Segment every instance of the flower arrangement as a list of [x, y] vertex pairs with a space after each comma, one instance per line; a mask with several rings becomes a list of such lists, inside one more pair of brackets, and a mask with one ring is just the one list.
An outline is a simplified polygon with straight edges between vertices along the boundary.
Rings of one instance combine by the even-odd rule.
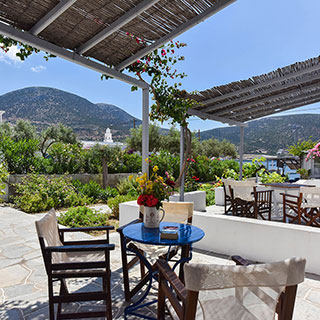
[[308, 153], [306, 157], [306, 161], [308, 161], [311, 156], [312, 159], [319, 158], [320, 158], [320, 142], [316, 144], [313, 148], [308, 150]]
[[168, 200], [170, 195], [172, 195], [175, 184], [168, 172], [165, 172], [165, 177], [161, 176], [157, 173], [159, 169], [156, 165], [152, 168], [152, 172], [149, 179], [148, 178], [146, 172], [141, 176], [136, 178], [136, 180], [139, 184], [140, 188], [140, 194], [137, 200], [137, 203], [142, 206], [152, 207], [156, 207], [158, 210], [162, 205], [162, 200]]

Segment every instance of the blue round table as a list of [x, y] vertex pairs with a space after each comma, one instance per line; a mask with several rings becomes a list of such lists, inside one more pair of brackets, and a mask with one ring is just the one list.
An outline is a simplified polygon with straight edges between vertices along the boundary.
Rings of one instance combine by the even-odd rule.
[[[191, 244], [200, 240], [205, 236], [204, 231], [197, 227], [190, 225], [171, 222], [161, 222], [159, 228], [152, 229], [150, 228], [145, 228], [143, 223], [139, 223], [130, 225], [124, 228], [123, 231], [124, 236], [128, 239], [145, 244], [156, 245], [171, 245], [178, 246], [187, 245]], [[178, 226], [178, 239], [160, 239], [160, 230], [165, 226]]]
[[[171, 222], [161, 222], [160, 227], [155, 229], [145, 228], [143, 223], [130, 224], [123, 229], [123, 235], [128, 240], [149, 245], [168, 246], [168, 252], [167, 256], [168, 258], [171, 246], [177, 246], [181, 247], [181, 257], [174, 265], [173, 269], [180, 263], [180, 271], [179, 276], [182, 281], [183, 279], [183, 264], [192, 259], [192, 244], [202, 239], [205, 235], [204, 231], [197, 227], [190, 225]], [[125, 309], [125, 318], [126, 320], [128, 315], [132, 315], [146, 319], [154, 319], [154, 318], [137, 313], [138, 309], [156, 302], [157, 301], [153, 301], [142, 304], [142, 301], [145, 299], [149, 292], [156, 272], [144, 255], [138, 250], [133, 249], [126, 246], [126, 250], [127, 250], [136, 254], [148, 269], [149, 273], [149, 284], [146, 291], [139, 300]], [[161, 239], [161, 229], [165, 226], [178, 226], [178, 239]]]

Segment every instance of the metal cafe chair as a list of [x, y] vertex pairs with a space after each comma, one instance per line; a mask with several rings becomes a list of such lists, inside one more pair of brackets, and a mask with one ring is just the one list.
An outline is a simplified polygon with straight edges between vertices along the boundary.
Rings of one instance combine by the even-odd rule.
[[[304, 281], [305, 266], [306, 262], [304, 258], [293, 258], [282, 261], [268, 264], [247, 265], [222, 265], [191, 263], [185, 265], [185, 285], [176, 275], [165, 260], [158, 260], [159, 276], [158, 307], [158, 320], [164, 320], [167, 311], [172, 319], [187, 320], [204, 319], [227, 320], [236, 320], [240, 319], [251, 320], [257, 319], [272, 320], [278, 315], [278, 320], [291, 320], [293, 314], [297, 285]], [[238, 264], [243, 263], [243, 259], [236, 257]]]
[[300, 191], [299, 196], [287, 194], [282, 193], [283, 199], [283, 222], [296, 223], [300, 224], [302, 223], [308, 226], [313, 226], [320, 227], [320, 187], [300, 187]]
[[[54, 208], [41, 219], [35, 222], [41, 250], [48, 279], [49, 309], [50, 320], [55, 320], [54, 304], [58, 304], [57, 313], [57, 319], [72, 319], [101, 317], [105, 317], [109, 320], [112, 320], [110, 277], [111, 273], [110, 268], [110, 251], [115, 249], [114, 244], [109, 244], [109, 230], [113, 229], [113, 226], [74, 228], [59, 228]], [[80, 292], [68, 292], [67, 280], [74, 278], [102, 278], [102, 291], [84, 291], [83, 287]], [[105, 306], [105, 311], [80, 312], [74, 313], [62, 313], [62, 303], [86, 301], [99, 301], [103, 301]], [[64, 236], [65, 232], [93, 231], [95, 230], [106, 231], [106, 239], [98, 240], [72, 241], [65, 241]], [[59, 293], [54, 292], [53, 283], [59, 281], [60, 287]]]
[[[143, 208], [140, 208], [139, 212], [140, 216], [139, 218], [117, 229], [120, 235], [120, 240], [123, 276], [125, 299], [126, 301], [130, 301], [133, 296], [146, 284], [149, 278], [148, 272], [145, 271], [145, 267], [142, 261], [137, 256], [132, 253], [129, 253], [126, 249], [126, 245], [138, 251], [143, 255], [147, 254], [157, 258], [162, 256], [171, 259], [178, 253], [178, 248], [172, 248], [168, 255], [168, 247], [164, 247], [140, 244], [131, 242], [128, 244], [123, 234], [123, 229], [128, 225], [134, 223], [138, 223], [143, 221]], [[192, 224], [193, 212], [193, 202], [163, 202], [163, 207], [165, 214], [163, 221], [167, 222], [188, 223]], [[130, 282], [129, 271], [138, 261], [140, 264], [140, 273], [141, 279], [132, 289], [130, 286]], [[180, 268], [180, 277], [182, 277], [183, 270]], [[156, 264], [154, 263], [152, 268], [156, 271]]]

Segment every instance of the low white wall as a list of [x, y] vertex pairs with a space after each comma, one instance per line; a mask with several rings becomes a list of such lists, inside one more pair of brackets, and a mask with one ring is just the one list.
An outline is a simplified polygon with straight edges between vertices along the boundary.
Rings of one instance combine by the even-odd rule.
[[301, 226], [289, 224], [228, 216], [214, 215], [209, 216], [202, 213], [195, 213], [192, 224], [204, 230], [206, 235], [202, 240], [194, 245], [193, 247], [229, 255], [240, 255], [247, 259], [266, 262], [270, 262], [277, 261], [296, 256], [306, 257], [307, 262], [306, 271], [318, 274], [320, 274], [320, 256], [319, 252], [320, 234], [320, 229], [313, 227]]
[[[193, 202], [194, 204], [194, 210], [199, 211], [206, 211], [206, 192], [204, 191], [194, 191], [190, 192], [186, 192], [184, 195], [184, 201], [187, 202]], [[175, 194], [171, 196], [170, 195], [169, 201], [178, 202], [179, 202], [179, 194]]]
[[[205, 233], [205, 237], [199, 242], [194, 244], [194, 247], [201, 249], [223, 254], [232, 255], [240, 255], [245, 258], [263, 262], [273, 262], [296, 256], [301, 256], [307, 258], [307, 263], [306, 270], [313, 273], [320, 274], [320, 256], [319, 252], [320, 234], [320, 229], [313, 227], [300, 226], [278, 222], [274, 222], [243, 218], [199, 212], [195, 211], [193, 219], [193, 225], [201, 228]], [[136, 201], [132, 201], [120, 204], [120, 227], [139, 217], [139, 209]]]

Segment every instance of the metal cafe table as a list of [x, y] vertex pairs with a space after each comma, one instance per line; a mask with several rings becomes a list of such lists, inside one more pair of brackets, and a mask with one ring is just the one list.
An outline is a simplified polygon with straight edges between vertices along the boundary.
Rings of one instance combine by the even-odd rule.
[[[173, 270], [178, 265], [180, 265], [180, 270], [182, 270], [184, 263], [191, 260], [192, 256], [192, 244], [202, 239], [205, 235], [204, 231], [197, 227], [190, 225], [171, 222], [161, 222], [160, 227], [155, 229], [145, 228], [143, 223], [131, 224], [123, 229], [123, 234], [125, 238], [143, 244], [161, 246], [168, 246], [168, 256], [172, 246], [181, 246], [181, 258], [174, 264]], [[152, 304], [156, 302], [156, 300], [150, 301], [144, 304], [143, 301], [147, 296], [151, 288], [153, 279], [156, 279], [157, 271], [153, 271], [152, 266], [145, 256], [140, 253], [140, 251], [130, 248], [126, 245], [126, 250], [134, 253], [142, 260], [149, 272], [149, 281], [146, 289], [143, 295], [134, 303], [125, 308], [125, 320], [129, 314], [130, 315], [147, 319], [154, 319], [154, 318], [144, 315], [138, 313], [137, 310], [141, 308]], [[178, 239], [161, 239], [161, 234], [160, 230], [165, 226], [178, 226]]]

